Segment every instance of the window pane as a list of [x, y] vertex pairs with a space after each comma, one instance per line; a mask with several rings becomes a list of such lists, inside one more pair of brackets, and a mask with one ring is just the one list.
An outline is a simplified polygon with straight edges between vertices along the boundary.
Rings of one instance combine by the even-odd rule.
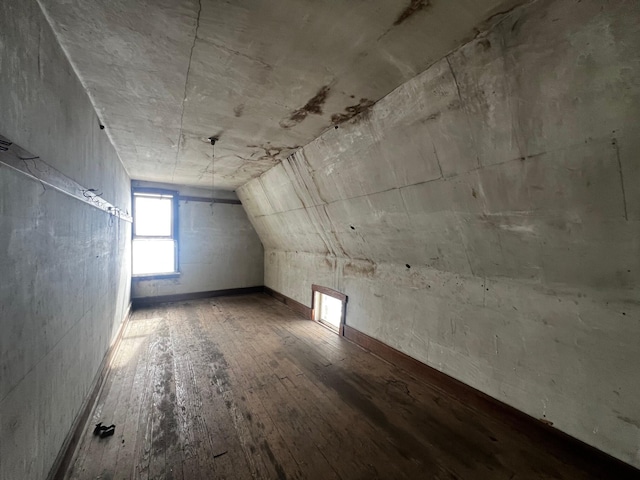
[[318, 292], [315, 293], [314, 312], [315, 320], [319, 320], [335, 327], [335, 328], [339, 328], [341, 323], [343, 310], [343, 304], [341, 300]]
[[133, 239], [133, 262], [132, 269], [134, 275], [145, 274], [169, 273], [175, 271], [175, 249], [173, 240], [153, 239], [146, 240], [144, 239]]
[[135, 196], [135, 232], [136, 236], [172, 236], [172, 198], [159, 198], [140, 196]]

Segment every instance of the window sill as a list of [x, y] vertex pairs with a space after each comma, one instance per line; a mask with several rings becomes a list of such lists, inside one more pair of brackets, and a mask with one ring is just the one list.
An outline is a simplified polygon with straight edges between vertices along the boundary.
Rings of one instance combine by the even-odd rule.
[[135, 281], [156, 280], [159, 279], [168, 279], [177, 278], [181, 276], [180, 272], [172, 272], [168, 273], [148, 274], [140, 274], [132, 275], [132, 280]]

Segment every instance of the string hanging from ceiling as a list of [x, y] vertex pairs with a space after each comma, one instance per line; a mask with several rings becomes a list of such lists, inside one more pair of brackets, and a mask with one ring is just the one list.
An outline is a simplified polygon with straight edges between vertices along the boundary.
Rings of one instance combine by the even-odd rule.
[[209, 138], [212, 148], [211, 170], [212, 182], [212, 201], [211, 205], [212, 209], [212, 216], [213, 214], [213, 208], [215, 201], [215, 186], [214, 179], [215, 181], [214, 175], [215, 170], [214, 166], [215, 156], [215, 145], [218, 140], [219, 139], [213, 136]]

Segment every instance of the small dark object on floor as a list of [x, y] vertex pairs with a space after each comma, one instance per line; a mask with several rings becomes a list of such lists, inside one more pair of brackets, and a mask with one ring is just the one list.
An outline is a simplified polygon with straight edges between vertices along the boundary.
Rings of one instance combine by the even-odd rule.
[[224, 451], [224, 452], [217, 454], [216, 453], [213, 457], [214, 459], [222, 456], [226, 454], [227, 452], [228, 454], [228, 451]]
[[115, 425], [113, 424], [107, 427], [102, 425], [102, 422], [98, 422], [100, 423], [96, 424], [93, 433], [95, 436], [99, 436], [98, 435], [102, 438], [108, 437], [113, 435], [115, 431]]
[[104, 429], [100, 434], [100, 438], [105, 438], [114, 435], [115, 431], [115, 424], [113, 424], [108, 427], [103, 427]]

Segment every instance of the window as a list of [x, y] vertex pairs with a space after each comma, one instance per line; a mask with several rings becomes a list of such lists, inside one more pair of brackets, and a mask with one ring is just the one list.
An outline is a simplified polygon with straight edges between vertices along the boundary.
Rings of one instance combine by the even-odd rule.
[[178, 235], [177, 192], [155, 189], [136, 189], [133, 193], [133, 227], [132, 270], [133, 275], [141, 276], [158, 275], [176, 275], [178, 270], [177, 245]]
[[347, 296], [329, 288], [316, 285], [312, 285], [312, 291], [313, 295], [312, 302], [312, 314], [314, 320], [342, 335], [345, 317], [346, 309]]

